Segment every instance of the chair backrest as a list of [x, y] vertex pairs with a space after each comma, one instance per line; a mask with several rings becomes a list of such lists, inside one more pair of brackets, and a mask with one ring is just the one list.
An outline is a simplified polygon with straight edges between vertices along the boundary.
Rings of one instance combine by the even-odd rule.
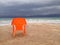
[[12, 25], [26, 25], [26, 19], [24, 18], [13, 18], [12, 21]]

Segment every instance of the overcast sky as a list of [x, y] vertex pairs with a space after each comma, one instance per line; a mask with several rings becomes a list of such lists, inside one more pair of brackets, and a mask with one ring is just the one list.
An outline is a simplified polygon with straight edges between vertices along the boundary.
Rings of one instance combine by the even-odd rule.
[[0, 17], [3, 16], [28, 16], [41, 15], [45, 15], [56, 14], [60, 14], [60, 0], [0, 0]]

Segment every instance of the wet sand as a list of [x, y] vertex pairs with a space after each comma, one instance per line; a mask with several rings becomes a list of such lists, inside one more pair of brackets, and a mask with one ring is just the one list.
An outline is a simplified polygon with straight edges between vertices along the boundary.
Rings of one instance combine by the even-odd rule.
[[9, 25], [4, 26], [0, 26], [0, 45], [60, 45], [60, 24], [53, 24], [49, 23], [51, 24], [45, 23], [38, 23], [40, 24], [34, 23], [36, 24], [32, 23], [34, 24], [30, 23], [32, 24], [27, 24], [26, 29], [26, 35], [24, 36], [23, 37], [22, 32], [18, 31], [16, 33], [16, 37], [13, 37], [12, 34], [12, 27]]

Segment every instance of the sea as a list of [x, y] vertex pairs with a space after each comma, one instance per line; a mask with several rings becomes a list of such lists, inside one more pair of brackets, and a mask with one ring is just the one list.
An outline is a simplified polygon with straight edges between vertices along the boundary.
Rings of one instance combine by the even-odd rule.
[[[46, 18], [26, 18], [26, 22], [29, 23], [60, 23], [60, 17], [52, 17], [48, 18], [44, 17]], [[13, 18], [0, 18], [0, 26], [8, 25], [12, 25], [11, 24]]]

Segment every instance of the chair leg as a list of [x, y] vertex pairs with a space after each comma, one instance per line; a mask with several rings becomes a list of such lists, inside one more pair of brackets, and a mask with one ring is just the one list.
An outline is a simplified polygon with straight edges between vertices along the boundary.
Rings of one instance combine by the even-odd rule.
[[26, 30], [24, 25], [23, 27], [23, 32], [24, 36], [26, 34]]
[[15, 38], [16, 34], [16, 30], [13, 31], [13, 35]]
[[26, 32], [26, 30], [24, 26], [24, 35]]
[[13, 27], [13, 34], [14, 38], [16, 34], [16, 30], [14, 26]]

